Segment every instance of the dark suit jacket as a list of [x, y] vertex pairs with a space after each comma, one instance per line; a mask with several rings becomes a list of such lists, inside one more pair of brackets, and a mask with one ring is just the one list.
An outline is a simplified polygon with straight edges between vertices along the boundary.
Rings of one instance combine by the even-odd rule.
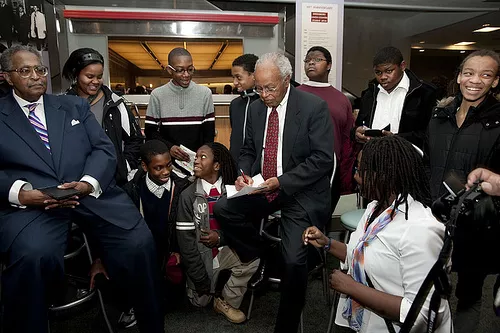
[[[320, 225], [325, 223], [330, 210], [330, 199], [329, 176], [333, 166], [334, 137], [333, 132], [333, 126], [327, 103], [315, 95], [291, 87], [288, 99], [283, 136], [282, 156], [283, 174], [278, 178], [280, 183], [280, 191], [286, 196], [293, 197], [307, 213], [313, 224]], [[241, 150], [239, 166], [242, 170], [252, 176], [261, 173], [261, 163], [264, 133], [267, 116], [267, 107], [260, 99], [251, 104], [251, 110], [248, 115], [245, 143]]]
[[25, 209], [16, 208], [10, 205], [8, 198], [11, 187], [16, 180], [24, 180], [32, 184], [34, 188], [39, 188], [57, 185], [65, 182], [78, 181], [85, 175], [93, 176], [99, 183], [103, 192], [98, 199], [88, 195], [80, 200], [81, 205], [105, 220], [125, 229], [132, 229], [141, 218], [139, 213], [127, 195], [113, 183], [116, 166], [115, 148], [91, 112], [87, 101], [73, 96], [64, 96], [44, 95], [44, 106], [51, 153], [45, 147], [25, 115], [11, 94], [9, 95], [0, 99], [0, 248], [0, 252], [6, 251], [20, 231], [35, 219], [62, 215], [61, 211], [55, 210], [46, 212], [42, 209], [29, 208]]

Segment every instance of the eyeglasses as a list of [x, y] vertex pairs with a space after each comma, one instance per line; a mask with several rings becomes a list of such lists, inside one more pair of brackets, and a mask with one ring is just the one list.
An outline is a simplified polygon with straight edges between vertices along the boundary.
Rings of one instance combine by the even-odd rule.
[[326, 61], [326, 59], [322, 58], [306, 58], [305, 60], [304, 58], [304, 63], [308, 63], [312, 61], [315, 63], [319, 63], [323, 61]]
[[17, 72], [21, 78], [29, 78], [34, 70], [35, 74], [36, 72], [36, 75], [44, 77], [48, 75], [48, 68], [45, 66], [34, 66], [30, 67], [24, 67], [11, 70], [7, 71], [8, 72]]
[[265, 87], [264, 88], [260, 87], [256, 87], [254, 90], [257, 94], [261, 95], [263, 92], [267, 94], [271, 94], [275, 93], [278, 89], [278, 87], [271, 88]]
[[174, 68], [173, 66], [169, 65], [168, 66], [169, 68], [176, 73], [183, 74], [181, 73], [185, 72], [191, 75], [194, 74], [195, 70], [195, 68], [194, 67], [190, 67], [186, 69], [184, 68]]

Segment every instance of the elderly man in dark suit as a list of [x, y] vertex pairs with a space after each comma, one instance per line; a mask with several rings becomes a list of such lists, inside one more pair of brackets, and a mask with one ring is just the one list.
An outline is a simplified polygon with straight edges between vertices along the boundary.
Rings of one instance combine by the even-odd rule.
[[244, 174], [238, 178], [235, 184], [238, 190], [253, 183], [250, 177], [262, 173], [265, 188], [250, 195], [232, 199], [221, 198], [213, 210], [225, 233], [225, 240], [236, 252], [244, 263], [259, 254], [257, 231], [254, 227], [261, 218], [281, 208], [281, 248], [284, 261], [284, 269], [281, 284], [281, 297], [275, 332], [296, 332], [305, 299], [307, 283], [307, 249], [301, 241], [301, 235], [308, 226], [314, 225], [322, 227], [328, 219], [330, 203], [329, 175], [333, 166], [333, 127], [326, 102], [311, 94], [297, 90], [290, 86], [292, 71], [291, 63], [284, 55], [277, 53], [269, 53], [260, 57], [256, 65], [255, 76], [256, 91], [260, 94], [261, 99], [252, 103], [248, 115], [245, 143], [241, 150], [239, 165]]
[[[35, 49], [25, 46], [16, 46], [2, 53], [0, 60], [2, 68], [7, 74], [6, 79], [13, 88], [13, 92], [0, 100], [0, 249], [6, 265], [2, 275], [2, 301], [4, 305], [4, 326], [6, 332], [47, 332], [47, 291], [63, 278], [63, 261], [70, 221], [79, 221], [80, 227], [94, 236], [99, 242], [109, 275], [119, 285], [128, 287], [141, 332], [164, 332], [164, 322], [158, 299], [157, 287], [159, 279], [152, 236], [142, 217], [126, 194], [113, 183], [116, 166], [115, 149], [91, 112], [87, 102], [77, 97], [45, 95], [48, 69], [41, 64], [40, 56]], [[58, 185], [63, 188], [76, 188], [80, 194], [65, 200], [55, 200], [38, 189]]]

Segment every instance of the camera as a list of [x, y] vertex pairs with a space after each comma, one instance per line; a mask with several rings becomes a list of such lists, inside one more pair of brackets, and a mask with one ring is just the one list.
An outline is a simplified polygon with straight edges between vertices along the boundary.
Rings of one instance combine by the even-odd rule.
[[[446, 236], [455, 241], [455, 229], [460, 228], [462, 234], [479, 234], [483, 235], [483, 242], [489, 243], [497, 240], [500, 233], [500, 216], [499, 212], [500, 202], [498, 197], [492, 197], [485, 193], [481, 190], [480, 181], [468, 190], [461, 183], [456, 177], [452, 175], [446, 179], [443, 183], [448, 192], [433, 202], [431, 209], [435, 217], [447, 225], [448, 235]], [[493, 307], [496, 315], [500, 317], [500, 276], [494, 287], [494, 301]], [[499, 271], [495, 259], [489, 265], [495, 267], [492, 271]]]
[[[455, 222], [457, 227], [462, 227], [462, 223], [471, 223], [474, 225], [467, 225], [466, 227], [484, 231], [490, 229], [499, 225], [500, 217], [498, 211], [499, 203], [498, 198], [494, 198], [483, 192], [480, 187], [479, 182], [468, 190], [465, 187], [454, 175], [450, 175], [443, 183], [448, 192], [433, 202], [431, 209], [436, 218], [446, 224]], [[451, 221], [453, 216], [456, 216], [456, 221]]]

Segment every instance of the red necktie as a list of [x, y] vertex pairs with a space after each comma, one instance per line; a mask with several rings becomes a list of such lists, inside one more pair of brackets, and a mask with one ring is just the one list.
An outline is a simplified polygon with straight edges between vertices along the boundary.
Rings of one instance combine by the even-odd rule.
[[[278, 146], [279, 124], [279, 119], [276, 107], [273, 107], [268, 119], [265, 147], [264, 156], [262, 175], [265, 181], [266, 180], [273, 177], [277, 177], [277, 160]], [[273, 201], [278, 195], [278, 190], [271, 193], [265, 195], [269, 202]]]
[[[213, 207], [221, 195], [217, 189], [217, 188], [213, 187], [211, 189], [207, 199], [208, 203], [209, 213], [209, 221], [210, 229], [213, 230], [219, 230], [220, 226], [218, 222], [215, 218], [213, 214]], [[217, 247], [213, 248], [212, 247], [212, 252], [213, 258], [217, 256], [218, 252], [219, 252]]]

